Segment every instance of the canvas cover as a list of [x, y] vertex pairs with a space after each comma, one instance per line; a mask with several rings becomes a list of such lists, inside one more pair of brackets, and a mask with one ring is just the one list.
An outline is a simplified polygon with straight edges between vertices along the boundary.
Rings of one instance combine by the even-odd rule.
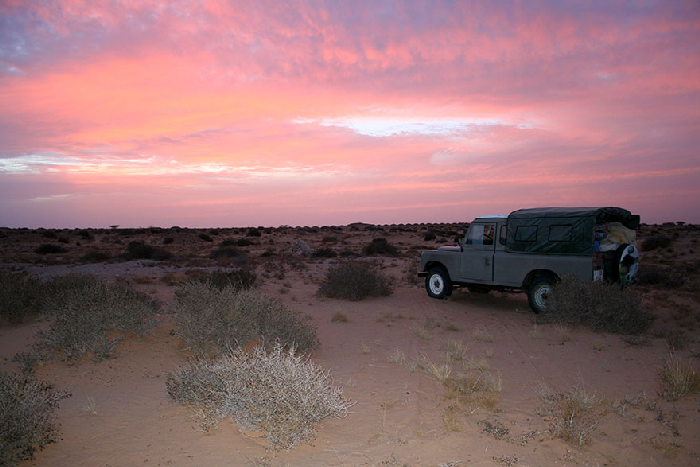
[[618, 222], [630, 229], [637, 229], [639, 225], [639, 215], [633, 215], [627, 210], [616, 207], [584, 207], [578, 208], [560, 207], [523, 209], [512, 212], [508, 217], [506, 249], [513, 252], [545, 254], [572, 255], [592, 255], [594, 251], [594, 230], [597, 225], [614, 222]]

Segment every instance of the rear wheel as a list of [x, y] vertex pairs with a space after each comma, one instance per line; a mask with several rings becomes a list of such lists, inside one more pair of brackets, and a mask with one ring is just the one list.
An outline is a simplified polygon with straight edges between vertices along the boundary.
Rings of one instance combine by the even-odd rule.
[[541, 313], [547, 309], [548, 300], [556, 280], [550, 276], [539, 276], [531, 283], [527, 291], [528, 299], [530, 306], [535, 313]]
[[426, 289], [430, 297], [440, 299], [445, 299], [452, 294], [452, 283], [446, 270], [443, 268], [436, 267], [429, 270], [426, 280]]

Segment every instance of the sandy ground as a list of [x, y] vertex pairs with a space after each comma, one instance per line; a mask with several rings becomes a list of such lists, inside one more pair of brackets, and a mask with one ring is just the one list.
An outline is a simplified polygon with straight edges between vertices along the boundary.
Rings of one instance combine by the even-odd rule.
[[[188, 361], [167, 310], [176, 288], [161, 281], [162, 276], [185, 275], [189, 269], [222, 267], [206, 260], [213, 246], [177, 239], [173, 242], [184, 259], [164, 264], [147, 261], [116, 261], [81, 265], [70, 256], [47, 261], [30, 255], [6, 230], [4, 270], [25, 271], [45, 278], [70, 272], [91, 273], [105, 278], [124, 277], [162, 302], [160, 324], [152, 336], [123, 343], [118, 358], [95, 364], [89, 357], [70, 363], [50, 363], [37, 368], [37, 376], [71, 393], [57, 412], [63, 438], [21, 465], [51, 466], [226, 465], [274, 466], [289, 465], [375, 466], [486, 465], [679, 466], [700, 465], [700, 398], [697, 394], [673, 403], [657, 400], [658, 384], [656, 373], [670, 352], [662, 331], [672, 325], [685, 329], [687, 345], [676, 353], [697, 366], [698, 347], [696, 326], [699, 305], [694, 285], [674, 292], [646, 288], [645, 299], [661, 316], [644, 345], [631, 345], [623, 337], [538, 324], [523, 295], [456, 291], [449, 301], [431, 300], [423, 288], [406, 277], [416, 261], [411, 252], [436, 243], [422, 241], [422, 227], [397, 232], [351, 231], [347, 227], [332, 233], [344, 237], [336, 243], [321, 241], [330, 234], [322, 230], [301, 235], [297, 229], [266, 234], [246, 250], [253, 258], [273, 245], [279, 255], [257, 265], [259, 289], [280, 298], [292, 309], [309, 316], [317, 327], [321, 345], [311, 358], [332, 373], [334, 384], [344, 387], [344, 397], [356, 402], [347, 418], [325, 420], [312, 444], [281, 452], [270, 452], [260, 433], [241, 432], [233, 421], [223, 421], [217, 430], [202, 433], [192, 411], [169, 400], [165, 386], [166, 375]], [[296, 237], [311, 245], [356, 249], [378, 236], [387, 237], [402, 250], [402, 257], [375, 259], [398, 284], [392, 296], [353, 302], [320, 298], [315, 295], [326, 268], [341, 259], [304, 259], [305, 267], [291, 267], [281, 255]], [[614, 402], [645, 395], [656, 407], [627, 407], [623, 414], [612, 410], [601, 418], [589, 444], [579, 448], [551, 436], [549, 419], [536, 414], [541, 402], [536, 389], [543, 381], [561, 393], [577, 386]], [[454, 367], [477, 361], [502, 378], [501, 398], [494, 409], [448, 398], [444, 385], [427, 373], [389, 360], [398, 348], [413, 362], [423, 354], [438, 362], [448, 340], [462, 341], [469, 348], [463, 363], [455, 362]], [[29, 350], [37, 331], [47, 324], [37, 316], [19, 325], [0, 325], [0, 370], [19, 371], [10, 359], [15, 353]], [[509, 432], [499, 440], [486, 427], [501, 426]], [[676, 263], [697, 260], [694, 252], [676, 258]], [[682, 319], [673, 318], [683, 304], [691, 308]], [[330, 321], [338, 311], [349, 317], [346, 323]], [[663, 260], [648, 254], [647, 259], [657, 265]], [[96, 236], [93, 242], [112, 245]]]

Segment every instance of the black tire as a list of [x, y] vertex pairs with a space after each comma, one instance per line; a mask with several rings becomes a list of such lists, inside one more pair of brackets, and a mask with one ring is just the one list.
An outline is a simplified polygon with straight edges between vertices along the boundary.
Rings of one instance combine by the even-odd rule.
[[529, 285], [527, 292], [529, 304], [532, 310], [536, 313], [540, 313], [546, 310], [547, 306], [548, 296], [551, 292], [556, 280], [550, 276], [539, 276]]
[[430, 297], [438, 299], [446, 299], [452, 294], [452, 283], [448, 273], [443, 267], [436, 267], [429, 270], [425, 283], [427, 291]]
[[470, 293], [478, 293], [485, 294], [490, 292], [491, 290], [489, 287], [481, 285], [475, 284], [469, 284], [471, 285], [467, 285], [467, 290], [468, 289]]

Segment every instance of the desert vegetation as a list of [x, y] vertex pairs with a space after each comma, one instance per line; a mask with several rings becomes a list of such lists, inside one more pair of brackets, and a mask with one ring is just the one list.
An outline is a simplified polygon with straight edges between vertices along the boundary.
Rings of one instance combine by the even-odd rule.
[[565, 276], [553, 289], [547, 311], [542, 314], [541, 321], [558, 323], [565, 325], [584, 325], [597, 332], [609, 332], [619, 334], [640, 334], [647, 330], [651, 323], [652, 316], [648, 309], [642, 306], [640, 294], [629, 288], [621, 288], [619, 284], [614, 284], [603, 282], [586, 282], [574, 276]]
[[30, 376], [10, 373], [0, 370], [0, 465], [7, 466], [16, 465], [20, 461], [33, 458], [35, 452], [42, 449], [48, 444], [58, 441], [59, 429], [55, 414], [59, 401], [70, 395], [56, 389], [51, 384], [39, 381]]
[[296, 354], [294, 347], [284, 348], [278, 341], [268, 350], [262, 345], [255, 347], [250, 353], [240, 347], [214, 360], [200, 359], [169, 375], [166, 383], [169, 395], [178, 402], [196, 408], [201, 415], [201, 425], [207, 429], [213, 427], [220, 419], [232, 417], [242, 429], [256, 429], [264, 432], [273, 450], [291, 449], [301, 443], [313, 441], [318, 423], [325, 418], [347, 416], [351, 403], [343, 398], [341, 388], [333, 387], [329, 373], [309, 359]]
[[173, 308], [177, 329], [176, 333], [184, 342], [186, 347], [197, 357], [210, 357], [224, 354], [230, 349], [245, 345], [251, 341], [258, 341], [268, 348], [278, 343], [286, 347], [294, 348], [301, 352], [309, 352], [318, 346], [316, 330], [310, 323], [297, 315], [276, 298], [251, 289], [243, 289], [229, 285], [220, 288], [212, 282], [190, 281], [179, 286], [175, 296], [175, 302]]
[[355, 301], [368, 297], [386, 296], [391, 294], [392, 290], [392, 284], [391, 279], [370, 264], [358, 261], [349, 261], [337, 265], [329, 269], [319, 289], [318, 293], [323, 296], [330, 298], [334, 298], [345, 299]]
[[[465, 227], [461, 224], [370, 225], [357, 223], [348, 226], [209, 229], [168, 228], [126, 229], [1, 229], [0, 242], [3, 259], [0, 278], [0, 369], [28, 387], [52, 389], [69, 389], [77, 396], [41, 411], [52, 420], [51, 440], [57, 440], [57, 422], [63, 422], [61, 442], [43, 449], [29, 431], [21, 443], [32, 447], [36, 465], [106, 463], [106, 452], [119, 452], [131, 464], [201, 463], [279, 466], [313, 461], [350, 465], [462, 465], [471, 461], [501, 465], [546, 465], [550, 463], [688, 465], [695, 461], [698, 386], [697, 363], [700, 322], [697, 228], [685, 225], [642, 226], [637, 245], [649, 238], [667, 238], [642, 245], [639, 282], [625, 289], [564, 279], [551, 297], [561, 305], [539, 316], [529, 312], [525, 296], [498, 292], [474, 294], [460, 288], [445, 302], [429, 299], [416, 275], [420, 251], [453, 240]], [[114, 434], [129, 424], [130, 442], [121, 446]], [[44, 244], [60, 245], [62, 253], [37, 253]], [[16, 397], [41, 400], [29, 391]], [[163, 257], [150, 249], [165, 247]], [[132, 423], [145, 416], [149, 423]]]

